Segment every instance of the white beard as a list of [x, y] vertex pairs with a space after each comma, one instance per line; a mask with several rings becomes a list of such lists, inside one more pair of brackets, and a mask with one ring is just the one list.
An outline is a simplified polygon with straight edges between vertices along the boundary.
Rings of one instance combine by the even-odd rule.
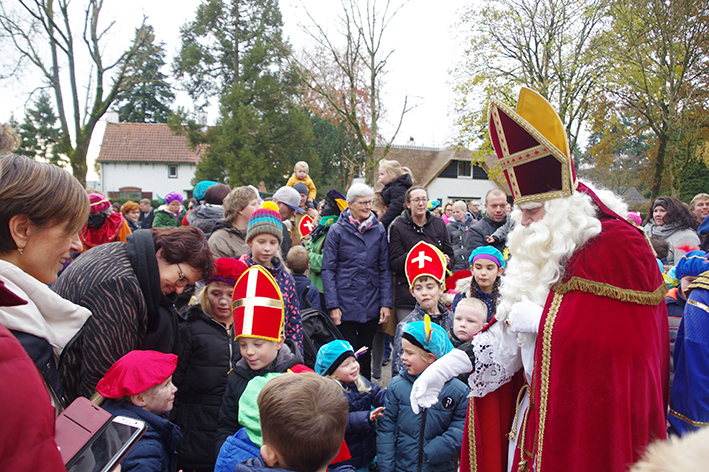
[[576, 250], [601, 231], [601, 222], [595, 217], [596, 211], [591, 198], [585, 194], [578, 192], [569, 197], [544, 201], [545, 214], [540, 221], [524, 226], [520, 224], [521, 212], [518, 208], [511, 214], [517, 224], [508, 239], [511, 258], [501, 280], [500, 299], [496, 314], [497, 321], [505, 321], [513, 303], [521, 301], [523, 296], [527, 296], [532, 302], [544, 307], [551, 287], [563, 277], [566, 262]]

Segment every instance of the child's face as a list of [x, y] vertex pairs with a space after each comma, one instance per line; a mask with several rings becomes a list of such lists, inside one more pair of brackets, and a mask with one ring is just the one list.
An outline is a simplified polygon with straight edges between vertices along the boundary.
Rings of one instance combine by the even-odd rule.
[[208, 284], [207, 289], [207, 294], [210, 305], [212, 315], [215, 320], [230, 324], [231, 324], [232, 316], [231, 304], [234, 287], [228, 284], [219, 281], [215, 281]]
[[439, 313], [438, 306], [438, 302], [443, 292], [442, 286], [435, 280], [429, 277], [421, 277], [415, 281], [413, 288], [410, 289], [410, 292], [422, 309], [429, 313]]
[[337, 380], [347, 383], [352, 383], [356, 381], [359, 377], [360, 367], [359, 363], [354, 356], [350, 356], [342, 362], [336, 370], [332, 373], [331, 377]]
[[470, 306], [460, 305], [455, 309], [454, 322], [454, 332], [457, 338], [464, 342], [471, 340], [476, 333], [482, 329], [487, 313], [482, 313], [477, 309]]
[[685, 276], [680, 279], [680, 289], [683, 296], [687, 297], [687, 290], [691, 284], [698, 277], [694, 276]]
[[278, 238], [272, 234], [266, 233], [262, 233], [253, 237], [249, 243], [252, 253], [252, 257], [255, 262], [264, 266], [272, 266], [271, 261], [276, 255], [280, 245]]
[[385, 170], [381, 168], [379, 168], [379, 175], [378, 179], [379, 181], [382, 185], [386, 185], [392, 181], [393, 177], [390, 173]]
[[487, 293], [492, 292], [495, 281], [502, 273], [503, 269], [494, 262], [488, 259], [477, 259], [471, 267], [474, 278], [481, 290]]
[[238, 339], [241, 354], [249, 366], [251, 370], [257, 371], [270, 365], [276, 358], [278, 353], [284, 342], [277, 342], [256, 338], [242, 337]]
[[143, 409], [157, 415], [163, 414], [172, 410], [175, 396], [177, 389], [172, 382], [172, 375], [166, 381], [151, 388], [141, 394], [145, 402]]
[[297, 179], [302, 180], [303, 180], [308, 176], [308, 172], [305, 168], [299, 167], [295, 169], [295, 174]]
[[[402, 346], [403, 350], [402, 359], [403, 363], [406, 368], [408, 373], [413, 376], [417, 376], [423, 372], [429, 365], [435, 361], [435, 355], [426, 352], [411, 343], [406, 339], [402, 339]], [[427, 360], [423, 359], [420, 353], [422, 350], [427, 358]]]
[[381, 220], [382, 216], [385, 214], [386, 210], [384, 207], [376, 206], [373, 205], [372, 207], [372, 211], [376, 213], [379, 220]]

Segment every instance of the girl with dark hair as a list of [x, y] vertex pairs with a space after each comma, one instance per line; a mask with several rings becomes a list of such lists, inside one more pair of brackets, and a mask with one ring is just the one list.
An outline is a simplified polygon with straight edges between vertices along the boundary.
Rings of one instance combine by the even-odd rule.
[[490, 321], [496, 310], [502, 274], [506, 265], [503, 255], [495, 248], [491, 246], [481, 246], [473, 251], [469, 257], [470, 269], [473, 275], [468, 278], [460, 279], [456, 285], [457, 293], [451, 305], [451, 311], [455, 310], [459, 302], [464, 298], [475, 298], [480, 300], [487, 306], [487, 315], [486, 322]]
[[664, 196], [656, 199], [652, 204], [652, 209], [644, 229], [649, 238], [659, 237], [667, 241], [669, 248], [667, 259], [668, 264], [673, 265], [685, 254], [692, 249], [697, 249], [700, 243], [699, 238], [696, 232], [698, 225], [696, 219], [680, 201], [671, 197]]
[[212, 255], [202, 231], [193, 227], [140, 229], [128, 237], [128, 242], [105, 244], [94, 248], [81, 255], [61, 275], [52, 288], [59, 295], [90, 310], [93, 314], [84, 327], [80, 336], [65, 353], [60, 370], [65, 393], [70, 401], [79, 396], [91, 397], [98, 381], [113, 363], [128, 352], [137, 349], [179, 354], [180, 346], [177, 328], [177, 314], [174, 306], [175, 296], [200, 279], [210, 275], [212, 268]]

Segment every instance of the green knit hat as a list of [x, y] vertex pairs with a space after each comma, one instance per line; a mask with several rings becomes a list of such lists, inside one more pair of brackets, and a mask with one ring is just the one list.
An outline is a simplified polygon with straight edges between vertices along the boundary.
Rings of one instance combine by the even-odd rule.
[[272, 202], [265, 202], [262, 207], [256, 210], [251, 216], [248, 223], [246, 238], [247, 244], [256, 235], [265, 233], [273, 235], [278, 238], [280, 244], [283, 238], [282, 220], [276, 204]]

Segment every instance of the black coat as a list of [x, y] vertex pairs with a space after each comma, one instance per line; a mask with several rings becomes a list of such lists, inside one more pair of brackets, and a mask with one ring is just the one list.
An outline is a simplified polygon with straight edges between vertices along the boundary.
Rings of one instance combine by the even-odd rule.
[[468, 261], [470, 253], [467, 249], [466, 244], [471, 227], [478, 223], [472, 218], [466, 218], [465, 222], [461, 223], [453, 218], [451, 218], [447, 226], [455, 256], [452, 271], [467, 270], [470, 265]]
[[406, 192], [413, 184], [410, 174], [402, 174], [388, 184], [382, 189], [381, 193], [385, 206], [387, 206], [387, 210], [380, 220], [384, 227], [388, 228], [395, 218], [399, 216], [404, 209], [405, 196]]
[[186, 314], [187, 319], [180, 324], [180, 333], [184, 349], [178, 360], [178, 365], [173, 377], [173, 383], [178, 387], [175, 404], [171, 416], [173, 422], [180, 426], [184, 437], [178, 449], [180, 469], [202, 469], [214, 467], [216, 459], [214, 448], [218, 417], [227, 382], [227, 375], [239, 358], [239, 348], [232, 335], [222, 325], [206, 315], [199, 304], [190, 307]]
[[500, 222], [495, 222], [486, 215], [484, 218], [472, 226], [467, 238], [466, 247], [467, 253], [470, 254], [478, 247], [483, 246], [493, 246], [501, 252], [504, 250], [505, 242], [503, 241], [498, 241], [493, 244], [488, 244], [485, 237], [493, 234], [497, 229], [505, 224], [506, 219], [504, 219]]
[[450, 258], [449, 269], [454, 263], [454, 253], [445, 222], [428, 211], [427, 216], [427, 222], [421, 227], [415, 224], [411, 218], [410, 210], [406, 210], [398, 217], [392, 223], [389, 229], [389, 258], [390, 268], [396, 277], [395, 298], [394, 303], [397, 309], [402, 308], [408, 308], [413, 309], [417, 303], [409, 291], [409, 287], [405, 272], [405, 265], [407, 254], [414, 245], [420, 241], [424, 241], [437, 247]]

